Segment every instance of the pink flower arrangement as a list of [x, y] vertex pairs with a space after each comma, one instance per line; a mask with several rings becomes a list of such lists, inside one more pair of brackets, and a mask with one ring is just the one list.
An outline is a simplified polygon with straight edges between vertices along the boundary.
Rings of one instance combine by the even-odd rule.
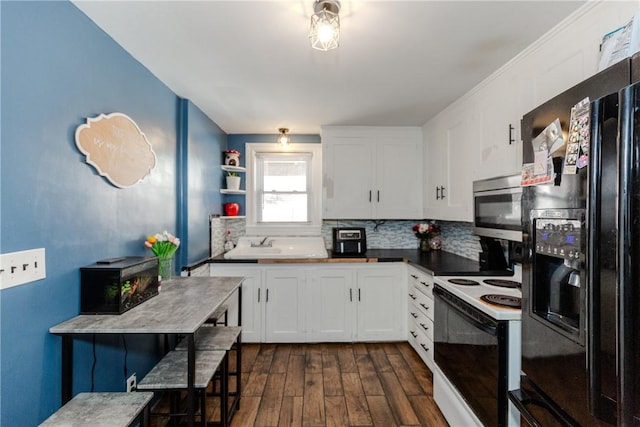
[[435, 224], [431, 223], [421, 223], [415, 224], [412, 228], [413, 233], [414, 231], [415, 236], [421, 239], [430, 239], [434, 237], [439, 235], [440, 233], [439, 227]]

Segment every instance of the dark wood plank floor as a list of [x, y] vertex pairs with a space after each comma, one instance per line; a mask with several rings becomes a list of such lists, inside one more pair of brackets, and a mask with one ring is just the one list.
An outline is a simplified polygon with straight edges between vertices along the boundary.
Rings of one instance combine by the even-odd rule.
[[[243, 385], [241, 407], [233, 419], [231, 427], [261, 426], [428, 426], [433, 427], [448, 426], [433, 399], [432, 374], [407, 342], [400, 343], [312, 344], [243, 344], [242, 381]], [[214, 399], [210, 399], [209, 418], [213, 420], [218, 419], [219, 409]], [[154, 419], [152, 426], [163, 426], [167, 421]]]

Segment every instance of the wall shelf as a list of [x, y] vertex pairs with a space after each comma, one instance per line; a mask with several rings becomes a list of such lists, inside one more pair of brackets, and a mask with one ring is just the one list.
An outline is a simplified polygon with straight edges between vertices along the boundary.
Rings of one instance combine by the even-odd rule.
[[227, 165], [222, 165], [221, 168], [223, 171], [234, 172], [238, 172], [242, 173], [246, 172], [246, 168], [242, 167], [231, 166]]
[[234, 190], [224, 189], [220, 189], [220, 193], [225, 194], [237, 194], [242, 195], [246, 194], [246, 190]]
[[220, 216], [221, 219], [243, 219], [247, 217], [243, 215], [237, 215], [235, 216]]

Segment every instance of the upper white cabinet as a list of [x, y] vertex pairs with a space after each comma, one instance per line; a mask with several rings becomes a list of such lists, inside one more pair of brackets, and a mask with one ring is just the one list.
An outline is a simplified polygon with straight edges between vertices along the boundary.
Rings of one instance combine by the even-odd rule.
[[[424, 126], [426, 179], [424, 195], [425, 216], [429, 218], [471, 221], [471, 186], [473, 180], [519, 173], [522, 165], [522, 136], [520, 130], [520, 122], [523, 115], [560, 93], [596, 73], [599, 60], [599, 47], [603, 35], [627, 23], [637, 10], [637, 2], [588, 2], [498, 70], [448, 107]], [[466, 206], [460, 206], [466, 202], [456, 197], [463, 197], [466, 192], [469, 198]]]
[[477, 115], [473, 104], [459, 104], [457, 108], [446, 110], [435, 119], [429, 122], [423, 129], [425, 152], [426, 183], [424, 197], [424, 210], [426, 218], [453, 221], [472, 221], [472, 173], [477, 157], [477, 143], [473, 144], [477, 137], [475, 130], [477, 126]]
[[523, 101], [525, 94], [522, 87], [522, 77], [514, 72], [502, 74], [482, 88], [476, 95], [479, 121], [478, 138], [479, 148], [478, 166], [475, 170], [474, 179], [481, 179], [513, 174], [520, 172], [522, 161], [522, 146], [520, 132], [520, 120], [525, 107]]
[[323, 217], [327, 219], [405, 219], [422, 217], [422, 130], [418, 127], [337, 127], [329, 126], [322, 128], [323, 160]]

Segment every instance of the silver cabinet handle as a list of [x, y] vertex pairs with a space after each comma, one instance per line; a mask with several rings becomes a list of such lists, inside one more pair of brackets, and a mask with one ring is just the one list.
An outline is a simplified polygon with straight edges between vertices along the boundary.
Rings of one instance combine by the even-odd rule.
[[411, 294], [409, 294], [409, 295], [412, 300], [416, 300], [417, 298], [415, 295]]
[[426, 331], [429, 329], [424, 323], [420, 323], [420, 326]]
[[410, 331], [411, 335], [415, 338], [418, 336], [417, 333], [413, 332], [415, 331]]
[[421, 343], [420, 345], [425, 351], [429, 351], [429, 347], [428, 349], [425, 344]]
[[[421, 306], [426, 310], [427, 310], [430, 308], [423, 303], [420, 303], [420, 307]], [[268, 293], [267, 294], [268, 296]]]
[[410, 313], [413, 318], [417, 318], [418, 316], [416, 313], [412, 312]]

